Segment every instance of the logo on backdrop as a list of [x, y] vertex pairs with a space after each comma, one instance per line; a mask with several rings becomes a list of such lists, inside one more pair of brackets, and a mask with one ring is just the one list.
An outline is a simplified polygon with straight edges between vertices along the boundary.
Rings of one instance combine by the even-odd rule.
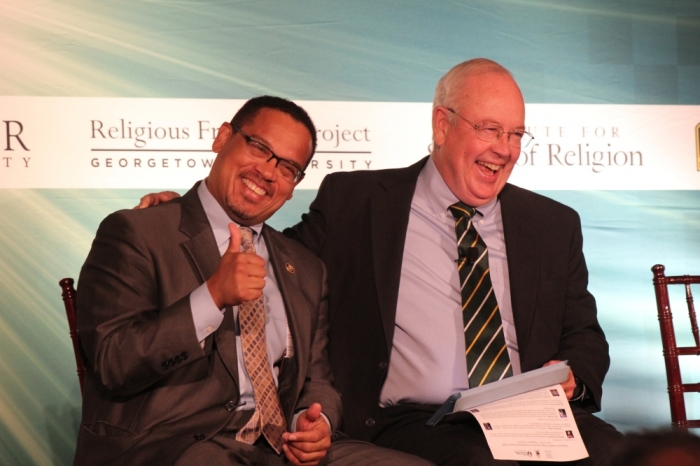
[[[150, 168], [183, 169], [210, 168], [216, 155], [211, 151], [211, 146], [219, 127], [208, 120], [198, 120], [194, 124], [176, 125], [160, 125], [154, 121], [140, 122], [128, 119], [120, 119], [112, 121], [93, 119], [90, 124], [91, 151], [94, 155], [89, 162], [93, 168]], [[317, 129], [317, 151], [307, 170], [325, 173], [336, 171], [348, 171], [372, 168], [371, 147], [373, 132], [366, 126], [343, 127], [339, 123]]]
[[27, 154], [30, 150], [27, 143], [27, 138], [24, 134], [24, 126], [21, 121], [13, 120], [2, 120], [3, 123], [2, 128], [3, 152], [0, 161], [0, 168], [29, 168], [30, 164], [30, 158]]
[[552, 126], [528, 126], [527, 130], [536, 138], [531, 144], [522, 150], [517, 165], [522, 166], [536, 166], [581, 167], [586, 168], [597, 174], [611, 168], [643, 167], [643, 152], [629, 147], [622, 147], [620, 127], [598, 127], [590, 126], [572, 127]]
[[219, 127], [211, 124], [208, 120], [199, 120], [191, 125], [161, 125], [153, 121], [141, 122], [124, 118], [110, 121], [98, 119], [90, 120], [91, 151], [94, 155], [89, 162], [93, 168], [133, 168], [137, 169], [148, 168], [183, 169], [210, 168], [215, 157], [210, 149]]
[[317, 138], [318, 144], [316, 153], [306, 172], [318, 170], [323, 173], [329, 173], [335, 171], [371, 170], [372, 158], [371, 143], [373, 139], [373, 133], [368, 127], [360, 125], [345, 127], [338, 124], [317, 128]]

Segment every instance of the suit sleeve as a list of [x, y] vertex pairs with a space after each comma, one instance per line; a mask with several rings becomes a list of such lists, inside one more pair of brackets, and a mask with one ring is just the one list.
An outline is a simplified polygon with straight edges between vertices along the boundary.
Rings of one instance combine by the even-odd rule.
[[568, 360], [574, 374], [581, 379], [592, 392], [592, 401], [595, 406], [590, 408], [600, 411], [602, 392], [602, 384], [610, 363], [607, 341], [597, 319], [597, 311], [594, 296], [587, 290], [588, 282], [588, 273], [582, 249], [583, 241], [580, 219], [577, 214], [568, 253], [568, 279], [563, 327], [557, 359]]
[[310, 356], [306, 378], [296, 410], [306, 408], [314, 403], [320, 403], [333, 428], [338, 428], [342, 413], [342, 405], [339, 393], [332, 385], [333, 378], [328, 359], [328, 292], [325, 266], [323, 266], [323, 276], [316, 325], [311, 346]]
[[125, 396], [137, 393], [154, 384], [173, 371], [204, 356], [195, 333], [187, 290], [182, 297], [166, 307], [161, 307], [163, 298], [160, 294], [158, 260], [128, 213], [117, 212], [106, 218], [100, 226], [87, 259], [81, 271], [77, 296], [79, 329], [84, 350], [90, 366], [103, 385], [116, 395]]
[[312, 251], [315, 255], [320, 256], [327, 233], [328, 225], [332, 224], [332, 220], [330, 217], [332, 213], [331, 185], [332, 175], [327, 175], [324, 179], [314, 200], [310, 205], [309, 212], [302, 215], [302, 220], [294, 226], [284, 230], [284, 235], [301, 243], [308, 249]]

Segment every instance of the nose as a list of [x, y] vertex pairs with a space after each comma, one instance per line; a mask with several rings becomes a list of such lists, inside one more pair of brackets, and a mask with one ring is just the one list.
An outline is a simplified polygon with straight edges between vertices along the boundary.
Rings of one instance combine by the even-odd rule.
[[270, 181], [273, 180], [276, 173], [277, 168], [277, 161], [272, 157], [266, 161], [261, 160], [257, 165], [257, 170], [266, 181]]
[[510, 134], [505, 132], [504, 132], [499, 139], [493, 142], [492, 147], [493, 151], [497, 154], [502, 157], [506, 157], [510, 156], [512, 148], [509, 144], [509, 140]]

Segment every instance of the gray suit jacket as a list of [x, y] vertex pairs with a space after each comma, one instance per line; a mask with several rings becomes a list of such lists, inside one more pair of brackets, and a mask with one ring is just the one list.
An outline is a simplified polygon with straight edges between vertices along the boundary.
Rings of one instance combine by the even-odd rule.
[[[207, 338], [203, 349], [196, 338], [188, 295], [212, 275], [221, 259], [214, 237], [194, 186], [184, 197], [161, 206], [137, 211], [126, 210], [113, 213], [102, 222], [80, 275], [77, 301], [79, 331], [89, 367], [86, 375], [82, 420], [74, 464], [173, 464], [188, 448], [213, 435], [230, 421], [239, 398], [237, 360], [233, 314], [229, 307], [220, 328]], [[263, 233], [284, 302], [295, 349], [294, 358], [284, 359], [279, 376], [279, 396], [286, 419], [290, 422], [294, 411], [319, 401], [334, 427], [340, 425], [341, 407], [339, 395], [331, 385], [331, 375], [327, 358], [327, 290], [325, 269], [321, 261], [300, 245], [265, 225]]]

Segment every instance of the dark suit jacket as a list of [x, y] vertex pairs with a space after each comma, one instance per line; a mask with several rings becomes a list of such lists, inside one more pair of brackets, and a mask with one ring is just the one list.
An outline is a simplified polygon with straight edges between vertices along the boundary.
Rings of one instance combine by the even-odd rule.
[[[378, 409], [380, 392], [386, 376], [392, 347], [402, 258], [412, 198], [418, 175], [427, 158], [407, 168], [330, 174], [325, 178], [311, 207], [300, 223], [284, 233], [301, 242], [324, 260], [328, 268], [330, 297], [329, 359], [335, 376], [335, 386], [341, 391], [346, 412], [341, 428], [349, 435], [363, 439], [371, 438]], [[582, 237], [579, 217], [573, 210], [555, 201], [511, 185], [506, 185], [500, 195], [508, 261], [511, 295], [522, 370], [532, 370], [553, 359], [568, 360], [573, 372], [592, 390], [593, 398], [590, 409], [599, 409], [603, 379], [609, 365], [608, 346], [597, 320], [594, 297], [587, 291], [587, 271], [582, 251]]]
[[[202, 439], [211, 437], [230, 421], [239, 398], [237, 360], [232, 309], [228, 308], [221, 326], [205, 340], [204, 350], [197, 341], [189, 303], [189, 294], [212, 275], [220, 259], [214, 236], [196, 192], [196, 186], [179, 200], [145, 210], [115, 212], [102, 222], [80, 275], [77, 301], [79, 330], [89, 366], [84, 393], [82, 421], [75, 460], [75, 464], [172, 464], [187, 449]], [[279, 396], [286, 419], [290, 422], [294, 411], [319, 401], [334, 426], [339, 425], [341, 412], [340, 398], [329, 382], [331, 377], [327, 357], [327, 287], [324, 267], [320, 260], [297, 243], [264, 225], [263, 233], [284, 302], [295, 349], [295, 357], [284, 360], [279, 379]], [[291, 264], [296, 272], [289, 272], [285, 264]]]

